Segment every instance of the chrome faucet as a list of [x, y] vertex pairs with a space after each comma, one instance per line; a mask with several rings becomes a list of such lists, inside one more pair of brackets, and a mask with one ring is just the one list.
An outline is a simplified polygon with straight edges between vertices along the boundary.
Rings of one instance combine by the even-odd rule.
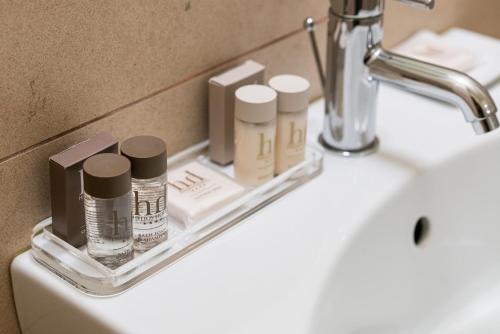
[[[311, 34], [313, 49], [322, 81], [325, 100], [325, 118], [323, 131], [320, 140], [324, 146], [345, 156], [369, 154], [378, 148], [378, 140], [375, 133], [376, 105], [379, 83], [384, 82], [397, 86], [405, 90], [432, 97], [455, 105], [461, 109], [466, 121], [470, 123], [477, 134], [486, 133], [500, 127], [496, 114], [497, 108], [487, 90], [471, 77], [461, 72], [409, 58], [387, 51], [382, 48], [384, 0], [330, 0], [327, 45], [327, 62], [326, 75], [324, 77], [314, 34], [314, 19], [308, 18], [304, 23], [305, 27]], [[399, 0], [416, 6], [432, 9], [434, 5], [434, 0]]]

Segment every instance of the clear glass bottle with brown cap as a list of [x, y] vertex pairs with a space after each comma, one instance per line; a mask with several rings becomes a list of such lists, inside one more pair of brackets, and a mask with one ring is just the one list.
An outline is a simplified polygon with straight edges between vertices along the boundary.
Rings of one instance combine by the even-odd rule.
[[124, 141], [121, 146], [121, 154], [129, 159], [131, 163], [132, 185], [132, 196], [131, 201], [133, 224], [134, 246], [135, 250], [140, 251], [146, 251], [164, 241], [168, 238], [167, 190], [167, 150], [165, 142], [161, 139], [153, 136], [135, 136]]
[[275, 158], [274, 154], [277, 105], [276, 101], [277, 93], [272, 89], [263, 85], [249, 85], [239, 88], [235, 93], [235, 146], [234, 167], [236, 179], [241, 183], [248, 186], [256, 186], [273, 178], [274, 174], [274, 162]]
[[84, 192], [84, 203], [88, 254], [96, 260], [113, 269], [125, 263], [133, 258], [133, 242], [130, 200], [131, 196], [131, 182], [130, 163], [128, 159], [117, 154], [111, 153], [104, 153], [93, 156], [86, 160], [83, 166]]
[[277, 75], [270, 79], [269, 86], [277, 92], [277, 107], [278, 111], [277, 118], [277, 124], [275, 164], [275, 174], [279, 175], [287, 170], [303, 161], [305, 157], [305, 148], [307, 124], [307, 113], [309, 101], [309, 91], [310, 85], [308, 80], [296, 75]]

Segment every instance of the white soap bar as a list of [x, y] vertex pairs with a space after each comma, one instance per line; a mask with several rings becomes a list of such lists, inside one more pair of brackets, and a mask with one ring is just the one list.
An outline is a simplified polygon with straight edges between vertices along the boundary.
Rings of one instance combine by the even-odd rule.
[[422, 31], [417, 33], [393, 49], [394, 52], [423, 61], [450, 68], [461, 71], [468, 71], [474, 68], [477, 64], [477, 60], [474, 54], [470, 51], [464, 48], [458, 48], [448, 44], [444, 38], [434, 32]]
[[186, 225], [190, 225], [205, 217], [210, 213], [226, 204], [243, 192], [244, 188], [227, 177], [204, 165], [198, 162], [194, 161], [168, 172], [168, 206], [169, 214], [179, 219]]

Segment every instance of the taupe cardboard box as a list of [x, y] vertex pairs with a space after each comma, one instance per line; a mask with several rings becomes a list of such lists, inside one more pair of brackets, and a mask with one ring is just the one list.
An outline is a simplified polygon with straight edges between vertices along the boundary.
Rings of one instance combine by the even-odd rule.
[[52, 230], [54, 234], [74, 246], [78, 247], [86, 243], [86, 237], [83, 192], [83, 163], [89, 157], [99, 153], [118, 153], [118, 141], [108, 133], [101, 133], [83, 142], [77, 144], [49, 158], [50, 186], [52, 217]]

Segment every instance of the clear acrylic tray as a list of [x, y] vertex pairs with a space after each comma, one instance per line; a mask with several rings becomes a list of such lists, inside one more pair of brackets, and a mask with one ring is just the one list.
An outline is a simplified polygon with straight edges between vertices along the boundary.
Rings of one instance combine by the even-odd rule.
[[[248, 187], [241, 195], [220, 209], [216, 210], [208, 216], [193, 224], [187, 225], [173, 217], [169, 216], [169, 239], [144, 253], [136, 253], [134, 259], [115, 269], [110, 269], [92, 258], [88, 255], [85, 247], [76, 248], [54, 235], [51, 231], [51, 218], [44, 219], [34, 227], [31, 241], [33, 258], [60, 277], [86, 293], [97, 296], [107, 296], [120, 293], [170, 265], [195, 249], [201, 246], [230, 228], [242, 222], [251, 215], [321, 173], [324, 151], [316, 145], [308, 145], [306, 149], [306, 160], [260, 186], [253, 188]], [[211, 163], [207, 156], [208, 140], [190, 148], [168, 159], [168, 168], [174, 168], [190, 161], [196, 160], [234, 179], [232, 166], [224, 167]]]

